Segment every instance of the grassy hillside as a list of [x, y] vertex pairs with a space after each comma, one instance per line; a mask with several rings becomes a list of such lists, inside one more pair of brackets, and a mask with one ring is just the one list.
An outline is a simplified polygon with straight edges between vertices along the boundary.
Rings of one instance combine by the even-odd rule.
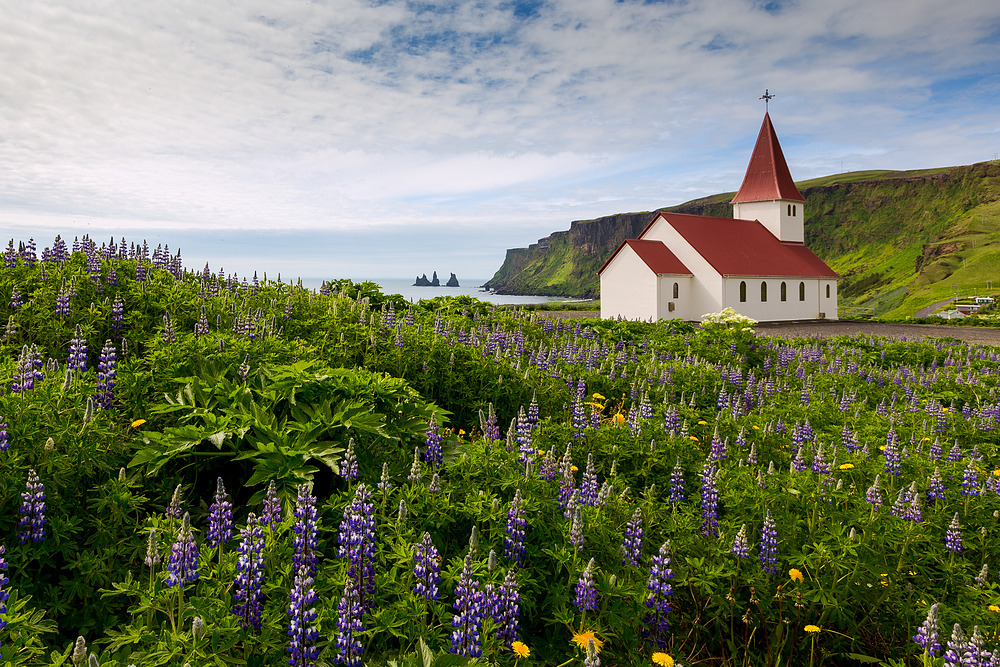
[[[1000, 291], [1000, 172], [1000, 163], [992, 162], [958, 167], [904, 171], [868, 171], [834, 175], [797, 183], [806, 199], [806, 243], [840, 275], [841, 315], [864, 313], [893, 316], [913, 315], [919, 308], [958, 294], [991, 291], [994, 279]], [[649, 212], [616, 215], [589, 221], [573, 222], [568, 232], [559, 232], [528, 248], [512, 250], [490, 284], [495, 289], [516, 293], [561, 294], [592, 298], [600, 293], [596, 272], [623, 239], [636, 236], [653, 215]], [[732, 215], [728, 203], [733, 193], [724, 193], [664, 209], [706, 215]]]

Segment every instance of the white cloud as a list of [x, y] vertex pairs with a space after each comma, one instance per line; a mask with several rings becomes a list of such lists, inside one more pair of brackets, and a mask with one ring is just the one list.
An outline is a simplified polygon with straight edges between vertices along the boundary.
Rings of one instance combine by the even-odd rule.
[[[910, 168], [989, 159], [998, 142], [996, 90], [1000, 21], [990, 0], [945, 4], [929, 0], [771, 3], [771, 13], [743, 0], [666, 3], [602, 0], [556, 0], [533, 3], [526, 19], [504, 4], [456, 0], [451, 2], [209, 3], [186, 0], [152, 5], [111, 0], [101, 5], [30, 3], [1, 7], [0, 59], [0, 216], [15, 225], [68, 229], [79, 220], [106, 229], [164, 230], [233, 229], [415, 230], [499, 227], [527, 238], [493, 237], [493, 242], [518, 246], [579, 219], [631, 209], [649, 209], [737, 186], [761, 116], [755, 99], [766, 87], [779, 94], [771, 108], [793, 170], [800, 179], [844, 168]], [[409, 238], [409, 248], [422, 248], [419, 230]], [[274, 251], [262, 240], [256, 253]]]

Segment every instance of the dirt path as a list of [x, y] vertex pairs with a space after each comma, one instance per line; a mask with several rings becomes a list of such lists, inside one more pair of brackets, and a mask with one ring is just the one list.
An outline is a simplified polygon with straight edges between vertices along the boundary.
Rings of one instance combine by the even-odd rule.
[[914, 317], [928, 317], [932, 315], [933, 311], [943, 307], [954, 301], [956, 297], [952, 297], [943, 301], [938, 302], [925, 307], [917, 311]]
[[857, 321], [816, 321], [814, 322], [782, 323], [762, 323], [757, 325], [756, 330], [762, 335], [787, 338], [802, 337], [821, 337], [862, 334], [892, 338], [898, 340], [923, 340], [927, 338], [955, 338], [971, 343], [1000, 346], [1000, 328], [914, 324], [898, 324]]

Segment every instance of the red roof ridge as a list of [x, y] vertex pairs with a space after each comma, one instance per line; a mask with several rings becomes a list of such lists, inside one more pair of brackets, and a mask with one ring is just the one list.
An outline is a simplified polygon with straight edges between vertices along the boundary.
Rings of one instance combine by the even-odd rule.
[[768, 113], [766, 113], [750, 159], [743, 183], [731, 203], [775, 200], [779, 199], [799, 201], [806, 201], [795, 185], [790, 173]]
[[599, 276], [627, 244], [652, 272], [658, 275], [668, 274], [679, 275], [694, 275], [662, 241], [656, 240], [632, 239], [625, 239], [598, 271]]

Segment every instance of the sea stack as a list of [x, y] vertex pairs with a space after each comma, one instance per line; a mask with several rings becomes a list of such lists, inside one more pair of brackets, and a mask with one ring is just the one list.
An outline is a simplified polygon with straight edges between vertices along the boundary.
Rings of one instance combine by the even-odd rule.
[[461, 287], [455, 273], [452, 272], [448, 281], [446, 284], [447, 287]]

